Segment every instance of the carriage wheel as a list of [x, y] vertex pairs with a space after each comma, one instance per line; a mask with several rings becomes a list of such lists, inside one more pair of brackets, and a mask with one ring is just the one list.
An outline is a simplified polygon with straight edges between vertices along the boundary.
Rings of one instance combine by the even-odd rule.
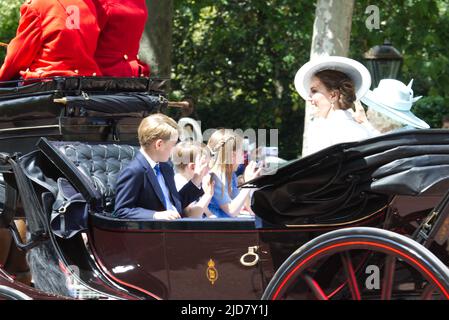
[[[322, 235], [308, 242], [292, 254], [279, 268], [263, 294], [262, 299], [272, 300], [293, 298], [326, 300], [331, 299], [380, 299], [384, 300], [399, 299], [449, 299], [449, 269], [433, 254], [427, 249], [411, 239], [393, 232], [376, 228], [357, 227], [333, 231]], [[367, 270], [375, 270], [379, 272], [370, 274]], [[377, 281], [369, 282], [366, 281], [376, 279], [372, 276], [377, 277]]]
[[0, 300], [32, 300], [32, 298], [25, 294], [15, 289], [6, 286], [0, 285]]

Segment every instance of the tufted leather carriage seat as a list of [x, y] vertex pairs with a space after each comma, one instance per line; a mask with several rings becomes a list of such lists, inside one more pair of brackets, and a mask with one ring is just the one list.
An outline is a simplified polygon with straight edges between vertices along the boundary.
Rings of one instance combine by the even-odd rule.
[[117, 179], [121, 170], [134, 158], [139, 149], [137, 146], [113, 144], [93, 144], [77, 142], [57, 141], [52, 141], [42, 138], [38, 143], [39, 148], [58, 168], [84, 197], [89, 202], [99, 209], [108, 214], [112, 213], [114, 206], [115, 190]]
[[[204, 219], [186, 218], [173, 221], [119, 219], [112, 216], [114, 206], [115, 190], [117, 179], [120, 172], [135, 156], [139, 150], [137, 146], [113, 144], [58, 141], [51, 141], [42, 137], [36, 145], [44, 155], [44, 162], [50, 161], [65, 177], [92, 207], [91, 222], [94, 226], [111, 230], [144, 230], [148, 229], [159, 230], [250, 230], [255, 228], [255, 222], [253, 218], [223, 219]], [[79, 228], [74, 231], [82, 230]]]

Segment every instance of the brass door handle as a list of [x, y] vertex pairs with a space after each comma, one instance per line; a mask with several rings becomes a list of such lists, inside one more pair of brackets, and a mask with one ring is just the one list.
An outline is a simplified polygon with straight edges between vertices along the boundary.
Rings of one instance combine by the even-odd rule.
[[[245, 266], [249, 267], [254, 266], [259, 262], [259, 255], [255, 252], [257, 251], [259, 247], [258, 246], [248, 247], [248, 252], [241, 256], [240, 263], [244, 266]], [[250, 261], [246, 261], [249, 260], [246, 258], [251, 258], [251, 260]]]

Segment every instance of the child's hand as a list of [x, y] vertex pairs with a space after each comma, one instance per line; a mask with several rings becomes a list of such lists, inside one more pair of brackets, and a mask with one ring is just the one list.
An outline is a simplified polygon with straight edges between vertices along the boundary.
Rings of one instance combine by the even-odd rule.
[[254, 212], [252, 210], [248, 210], [250, 209], [244, 207], [240, 212], [239, 216], [243, 217], [248, 216], [255, 216]]
[[153, 219], [160, 220], [175, 220], [181, 218], [181, 217], [177, 211], [167, 210], [165, 211], [155, 212], [153, 216]]
[[195, 164], [194, 175], [192, 179], [192, 182], [199, 187], [200, 185], [201, 187], [202, 178], [203, 180], [204, 176], [208, 174], [209, 170], [208, 162], [205, 155], [201, 156], [203, 157], [197, 156], [195, 160]]
[[262, 168], [257, 168], [257, 166], [256, 162], [252, 161], [251, 161], [246, 168], [244, 174], [244, 181], [246, 182], [256, 178], [256, 177], [260, 176], [260, 175]]
[[201, 180], [209, 171], [209, 164], [207, 160], [205, 155], [203, 155], [200, 159], [200, 156], [198, 155], [195, 160], [195, 167], [194, 174], [199, 174], [197, 175], [201, 176]]
[[203, 179], [203, 186], [204, 194], [209, 196], [212, 198], [214, 194], [215, 181], [210, 178], [212, 177], [208, 176], [205, 176]]
[[349, 109], [353, 116], [354, 120], [361, 124], [368, 122], [368, 120], [365, 111], [363, 107], [359, 101], [357, 101], [354, 103], [355, 107], [355, 112], [351, 109]]

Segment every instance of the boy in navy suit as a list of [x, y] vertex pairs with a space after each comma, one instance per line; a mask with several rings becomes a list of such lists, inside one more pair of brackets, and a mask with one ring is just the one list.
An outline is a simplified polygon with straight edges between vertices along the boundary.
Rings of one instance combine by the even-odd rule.
[[179, 134], [177, 123], [172, 119], [158, 112], [143, 119], [138, 129], [138, 137], [141, 148], [136, 156], [120, 174], [117, 183], [114, 216], [125, 219], [151, 219], [174, 220], [183, 216], [183, 209], [202, 196], [201, 181], [208, 170], [207, 163], [198, 163], [193, 178], [178, 192], [175, 185], [173, 168], [167, 163], [172, 151], [178, 140]]

